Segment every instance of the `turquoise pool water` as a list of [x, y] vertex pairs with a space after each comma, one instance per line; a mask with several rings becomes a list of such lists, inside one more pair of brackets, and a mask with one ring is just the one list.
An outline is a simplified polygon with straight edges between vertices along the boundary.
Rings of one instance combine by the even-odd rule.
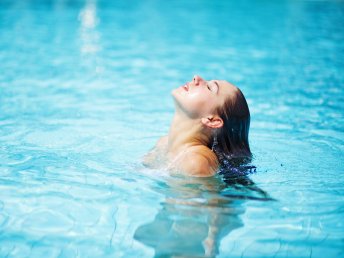
[[[0, 257], [169, 257], [174, 255], [180, 257], [323, 257], [344, 257], [344, 178], [343, 174], [344, 126], [344, 1], [202, 1], [19, 1], [1, 0], [0, 8]], [[233, 183], [217, 178], [205, 180], [170, 176], [163, 171], [145, 169], [139, 160], [154, 144], [159, 136], [166, 134], [174, 110], [169, 91], [192, 78], [195, 73], [207, 79], [227, 79], [240, 87], [248, 99], [252, 118], [250, 140], [257, 172]]]

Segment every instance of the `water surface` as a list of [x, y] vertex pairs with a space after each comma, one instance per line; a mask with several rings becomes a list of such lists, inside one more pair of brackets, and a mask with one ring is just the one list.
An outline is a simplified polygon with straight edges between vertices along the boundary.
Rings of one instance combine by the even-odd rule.
[[[185, 257], [324, 257], [342, 257], [344, 248], [343, 106], [344, 100], [344, 3], [339, 1], [164, 1], [15, 1], [0, 1], [0, 257], [168, 257], [174, 255]], [[229, 185], [220, 178], [206, 180], [170, 176], [163, 172], [142, 168], [141, 158], [168, 129], [174, 111], [169, 91], [190, 80], [195, 73], [207, 79], [226, 79], [240, 87], [247, 98], [251, 111], [251, 128], [250, 141], [257, 172]]]

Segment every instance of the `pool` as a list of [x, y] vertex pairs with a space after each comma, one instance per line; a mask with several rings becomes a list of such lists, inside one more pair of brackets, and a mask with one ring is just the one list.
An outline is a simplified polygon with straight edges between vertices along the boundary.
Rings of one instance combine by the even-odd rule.
[[[344, 257], [344, 178], [343, 174], [344, 126], [344, 1], [248, 1], [124, 1], [38, 1], [2, 0], [0, 7], [0, 257], [282, 257]], [[226, 79], [239, 86], [246, 95], [251, 111], [250, 141], [256, 172], [234, 183], [227, 183], [220, 177], [205, 180], [178, 176], [169, 176], [166, 172], [146, 169], [141, 165], [141, 158], [168, 129], [173, 113], [173, 105], [170, 95], [172, 89], [191, 79], [195, 73], [207, 79]]]

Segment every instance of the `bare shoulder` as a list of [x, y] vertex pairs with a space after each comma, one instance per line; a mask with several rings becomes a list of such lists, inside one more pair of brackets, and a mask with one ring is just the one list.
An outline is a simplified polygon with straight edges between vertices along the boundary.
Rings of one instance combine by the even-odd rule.
[[189, 148], [186, 153], [180, 161], [179, 168], [184, 172], [190, 175], [200, 177], [208, 177], [213, 176], [216, 172], [218, 168], [218, 161], [216, 156], [210, 149], [205, 146], [195, 146]]

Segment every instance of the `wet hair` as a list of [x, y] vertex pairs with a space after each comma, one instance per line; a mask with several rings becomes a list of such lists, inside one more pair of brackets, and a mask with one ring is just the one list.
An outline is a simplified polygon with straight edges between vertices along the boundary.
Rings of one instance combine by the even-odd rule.
[[237, 88], [235, 88], [235, 95], [227, 98], [222, 106], [218, 107], [215, 111], [221, 118], [223, 121], [223, 126], [218, 129], [210, 143], [210, 147], [216, 155], [220, 164], [220, 172], [224, 170], [229, 170], [236, 174], [246, 173], [247, 169], [251, 170], [256, 168], [253, 166], [243, 166], [250, 162], [252, 155], [250, 150], [248, 138], [250, 122], [250, 113], [247, 102], [242, 92]]

